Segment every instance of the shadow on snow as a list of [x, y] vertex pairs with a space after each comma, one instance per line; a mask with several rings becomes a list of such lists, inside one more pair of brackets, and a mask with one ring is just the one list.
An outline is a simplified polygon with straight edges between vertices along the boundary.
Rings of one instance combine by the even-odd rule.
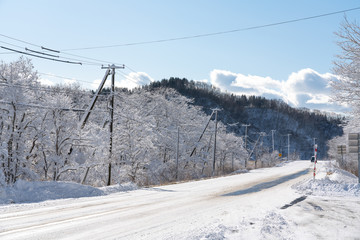
[[285, 176], [273, 181], [261, 183], [246, 189], [241, 190], [229, 193], [222, 195], [223, 196], [237, 196], [246, 194], [251, 193], [258, 192], [262, 190], [270, 188], [276, 186], [285, 182], [296, 178], [303, 175], [307, 174], [309, 171], [309, 169], [308, 169], [289, 175]]

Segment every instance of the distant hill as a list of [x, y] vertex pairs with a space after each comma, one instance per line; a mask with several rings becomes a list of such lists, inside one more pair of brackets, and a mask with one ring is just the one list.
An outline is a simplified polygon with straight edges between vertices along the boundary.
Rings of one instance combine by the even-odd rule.
[[[220, 108], [219, 119], [227, 126], [227, 130], [242, 136], [245, 134], [245, 128], [241, 124], [252, 124], [248, 128], [248, 143], [251, 148], [258, 139], [268, 148], [272, 150], [272, 137], [271, 130], [276, 130], [274, 133], [274, 146], [283, 156], [287, 157], [288, 145], [288, 134], [290, 134], [290, 154], [294, 154], [298, 156], [302, 159], [310, 159], [313, 154], [313, 149], [314, 137], [318, 147], [318, 155], [319, 159], [327, 159], [327, 141], [336, 136], [343, 135], [343, 128], [340, 126], [344, 119], [342, 116], [301, 108], [293, 108], [281, 100], [267, 99], [257, 96], [236, 95], [222, 92], [217, 88], [205, 83], [190, 81], [184, 78], [171, 78], [156, 82], [154, 82], [142, 88], [150, 91], [162, 88], [170, 88], [174, 89], [184, 96], [194, 99], [193, 104], [201, 107], [206, 114], [211, 114], [213, 108]], [[266, 136], [259, 138], [259, 132], [265, 132]]]

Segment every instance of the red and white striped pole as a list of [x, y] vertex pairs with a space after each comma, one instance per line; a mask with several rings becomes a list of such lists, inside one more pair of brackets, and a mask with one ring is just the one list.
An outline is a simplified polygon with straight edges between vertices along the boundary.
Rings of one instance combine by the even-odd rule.
[[314, 149], [314, 166], [313, 179], [315, 180], [316, 173], [316, 169], [317, 157], [317, 144], [315, 144]]

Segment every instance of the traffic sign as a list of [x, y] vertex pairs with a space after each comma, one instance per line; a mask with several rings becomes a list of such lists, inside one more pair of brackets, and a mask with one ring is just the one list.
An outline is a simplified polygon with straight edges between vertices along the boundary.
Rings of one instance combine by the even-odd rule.
[[357, 133], [349, 133], [348, 135], [348, 139], [349, 153], [359, 153], [359, 134]]
[[348, 136], [348, 140], [358, 140], [359, 138], [359, 134], [357, 133], [349, 133]]
[[358, 146], [359, 144], [359, 140], [348, 140], [348, 145], [351, 146]]
[[349, 146], [349, 153], [359, 153], [359, 147], [357, 146]]
[[338, 154], [342, 154], [346, 153], [346, 145], [338, 145], [337, 148], [337, 152]]
[[[359, 139], [360, 141], [359, 137], [360, 137], [359, 133], [350, 133], [349, 132], [348, 137], [349, 153], [357, 153], [358, 155], [358, 172], [360, 173], [360, 154], [359, 147], [360, 149]], [[360, 182], [360, 174], [359, 173], [358, 179], [359, 184]]]

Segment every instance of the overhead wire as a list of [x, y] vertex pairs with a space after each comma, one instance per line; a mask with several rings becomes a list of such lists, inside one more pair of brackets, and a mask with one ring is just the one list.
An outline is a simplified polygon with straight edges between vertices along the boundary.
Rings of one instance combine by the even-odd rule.
[[81, 82], [93, 84], [93, 82], [85, 81], [86, 80], [81, 80], [73, 78], [62, 76], [51, 74], [39, 72], [37, 72], [41, 75], [45, 75], [58, 78], [66, 79], [70, 80], [74, 80], [78, 82]]
[[[11, 84], [4, 82], [0, 82], [0, 87], [13, 87], [23, 89], [31, 90], [35, 90], [47, 92], [59, 93], [63, 93], [65, 94], [71, 92], [71, 88], [69, 91], [65, 90], [60, 90], [55, 87], [50, 87], [52, 86], [46, 87], [42, 86], [38, 86], [24, 85], [19, 83]], [[86, 95], [91, 97], [94, 95], [88, 90], [89, 91], [84, 90], [81, 94]], [[99, 93], [101, 94], [97, 94], [101, 97], [106, 97], [110, 94], [103, 93]]]
[[129, 80], [134, 83], [137, 84], [139, 84], [140, 81], [140, 84], [146, 84], [144, 81], [144, 80], [137, 81], [136, 79], [128, 75], [127, 75], [121, 71], [119, 70], [117, 70], [116, 73], [118, 73], [124, 77], [128, 80]]
[[[83, 112], [88, 111], [87, 109], [75, 108], [67, 108], [59, 107], [49, 106], [33, 104], [19, 103], [18, 102], [16, 103], [4, 101], [0, 100], [0, 103], [3, 104], [13, 105], [13, 104], [25, 107], [33, 108], [48, 109], [56, 110], [60, 109], [66, 111]], [[88, 110], [91, 112], [108, 112], [104, 110], [99, 110], [97, 109], [95, 110]]]
[[57, 55], [50, 54], [38, 51], [33, 50], [26, 48], [25, 49], [25, 50], [31, 52], [44, 55], [58, 58], [60, 57]]
[[[46, 58], [38, 55], [32, 54], [22, 51], [24, 49], [27, 51], [38, 54], [45, 55], [53, 57], [65, 59], [73, 61], [77, 61], [74, 63], [78, 64], [85, 65], [93, 65], [100, 66], [104, 63], [108, 63], [109, 62], [99, 60], [97, 59], [93, 59], [73, 54], [65, 53], [61, 53], [60, 51], [49, 49], [51, 48], [39, 47], [43, 50], [45, 50], [67, 55], [80, 57], [81, 58], [94, 60], [93, 62], [89, 61], [85, 61], [80, 59], [65, 57], [63, 56], [50, 54], [38, 51], [24, 47], [11, 43], [3, 41], [0, 41], [0, 43], [2, 43], [22, 50], [18, 50], [7, 47], [1, 46], [2, 48], [12, 52], [19, 53], [26, 55], [30, 55], [31, 56], [45, 59], [50, 60], [68, 63], [73, 63], [73, 62], [62, 60], [58, 60]], [[10, 39], [16, 39], [2, 34], [0, 34], [0, 36], [4, 36]], [[28, 42], [17, 39], [15, 40], [17, 41], [24, 42], [28, 43]], [[35, 44], [31, 44], [32, 46], [36, 46], [38, 47], [39, 46]]]
[[111, 64], [122, 65], [122, 64], [114, 62], [107, 61], [93, 58], [82, 56], [74, 54], [63, 52], [61, 52], [62, 54], [76, 57], [85, 59], [95, 61], [99, 63], [100, 66], [100, 62], [102, 64], [106, 63], [104, 64]]
[[[0, 36], [16, 41], [23, 43], [28, 44], [32, 46], [40, 48], [40, 49], [58, 53], [64, 55], [72, 56], [75, 57], [88, 60], [90, 60], [93, 62], [87, 61], [61, 56], [61, 58], [70, 60], [75, 61], [81, 62], [84, 64], [89, 65], [93, 65], [100, 66], [105, 63], [106, 64], [113, 64], [122, 65], [120, 64], [108, 61], [92, 58], [64, 52], [45, 47], [32, 43], [16, 38], [2, 34], [0, 34]], [[0, 41], [0, 42], [11, 46], [16, 47], [20, 49], [24, 49], [24, 47], [10, 43], [2, 41]], [[26, 46], [25, 49], [26, 51]]]
[[80, 62], [75, 62], [63, 60], [52, 58], [41, 56], [20, 51], [13, 49], [2, 46], [0, 46], [2, 48], [6, 50], [12, 51], [18, 53], [31, 56], [44, 59], [60, 62], [72, 64], [78, 64], [82, 65], [82, 63]]
[[41, 48], [41, 46], [35, 44], [22, 40], [15, 38], [2, 34], [0, 34], [0, 36], [10, 39], [20, 42], [33, 46]]
[[190, 39], [207, 37], [227, 34], [252, 30], [270, 27], [287, 24], [297, 22], [313, 19], [344, 13], [352, 11], [359, 10], [360, 7], [356, 7], [354, 8], [338, 11], [322, 14], [306, 17], [299, 18], [278, 22], [273, 23], [254, 26], [224, 31], [215, 32], [195, 35], [170, 38], [155, 40], [146, 41], [129, 43], [109, 45], [99, 46], [87, 47], [64, 49], [61, 51], [68, 51], [87, 50], [98, 49], [111, 48], [129, 46], [141, 45], [158, 43], [174, 41], [185, 40]]

